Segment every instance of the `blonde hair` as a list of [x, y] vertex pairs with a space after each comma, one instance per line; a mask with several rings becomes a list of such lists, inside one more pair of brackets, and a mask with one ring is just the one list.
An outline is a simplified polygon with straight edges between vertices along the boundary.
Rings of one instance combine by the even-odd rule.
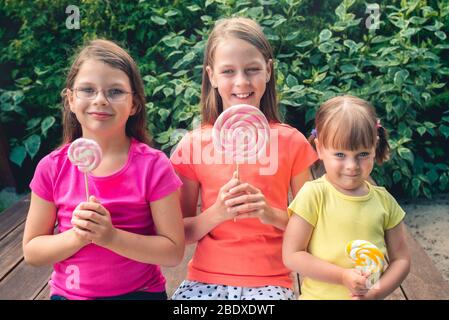
[[[237, 17], [219, 20], [214, 27], [208, 39], [205, 49], [203, 64], [202, 86], [201, 99], [202, 124], [213, 124], [223, 110], [223, 105], [222, 100], [217, 89], [212, 87], [206, 68], [208, 66], [213, 66], [215, 49], [221, 41], [231, 37], [246, 41], [258, 49], [263, 56], [266, 62], [273, 59], [273, 51], [260, 26], [254, 21], [248, 18]], [[260, 109], [264, 114], [268, 121], [276, 122], [280, 122], [277, 103], [275, 83], [275, 73], [273, 68], [271, 75], [266, 87], [266, 89], [260, 101]]]
[[[368, 148], [376, 147], [375, 161], [380, 164], [389, 159], [389, 152], [390, 148], [387, 139], [387, 132], [379, 123], [374, 107], [366, 101], [360, 98], [349, 95], [333, 97], [322, 104], [316, 114], [315, 121], [316, 136], [321, 144], [326, 148], [329, 147], [336, 149], [347, 150], [356, 150], [362, 148]], [[311, 136], [309, 140], [312, 144], [315, 136]]]
[[69, 143], [82, 136], [82, 131], [81, 126], [74, 113], [71, 112], [66, 91], [68, 89], [73, 90], [73, 86], [77, 75], [83, 63], [90, 59], [97, 60], [122, 71], [128, 76], [133, 94], [133, 103], [136, 107], [136, 113], [132, 116], [130, 116], [126, 124], [126, 132], [127, 136], [132, 137], [143, 143], [150, 144], [150, 138], [147, 129], [144, 88], [140, 73], [135, 62], [129, 54], [123, 49], [112, 41], [106, 40], [98, 39], [89, 42], [77, 55], [70, 69], [66, 79], [66, 88], [62, 91], [61, 95], [63, 99], [63, 144]]

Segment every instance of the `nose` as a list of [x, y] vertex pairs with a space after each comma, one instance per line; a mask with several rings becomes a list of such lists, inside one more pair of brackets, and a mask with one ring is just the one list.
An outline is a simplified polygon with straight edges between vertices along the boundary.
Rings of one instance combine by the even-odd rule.
[[98, 91], [96, 96], [93, 102], [95, 104], [103, 104], [103, 105], [108, 103], [108, 101], [103, 89], [102, 89]]
[[348, 157], [345, 162], [346, 166], [346, 168], [350, 170], [354, 170], [359, 168], [359, 159], [358, 161], [357, 157]]
[[244, 72], [242, 71], [237, 73], [235, 85], [238, 86], [244, 86], [249, 84], [250, 82], [248, 75]]

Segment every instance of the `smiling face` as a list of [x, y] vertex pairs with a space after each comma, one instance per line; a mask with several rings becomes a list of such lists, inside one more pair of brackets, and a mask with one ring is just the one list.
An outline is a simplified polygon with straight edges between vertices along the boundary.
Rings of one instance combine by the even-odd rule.
[[[67, 91], [68, 100], [71, 111], [75, 114], [77, 119], [81, 125], [84, 136], [89, 136], [101, 134], [121, 133], [125, 133], [125, 129], [128, 118], [136, 113], [136, 109], [133, 103], [132, 94], [127, 94], [123, 101], [115, 102], [105, 97], [122, 92], [130, 93], [132, 90], [128, 76], [122, 71], [98, 60], [90, 59], [82, 64], [75, 79], [73, 87]], [[98, 90], [97, 96], [90, 100], [82, 97], [87, 94]]]
[[218, 44], [215, 49], [213, 65], [206, 68], [211, 83], [213, 87], [217, 88], [223, 103], [223, 108], [226, 109], [233, 105], [242, 104], [248, 104], [260, 108], [260, 102], [266, 88], [266, 83], [270, 80], [272, 60], [266, 62], [260, 51], [254, 46], [246, 41], [235, 38], [226, 38]]
[[375, 148], [362, 148], [355, 150], [338, 150], [331, 147], [327, 147], [321, 146], [317, 138], [315, 141], [319, 158], [323, 161], [326, 171], [326, 178], [336, 189], [345, 194], [349, 195], [358, 196], [366, 194], [368, 191], [365, 182], [369, 176], [373, 168], [375, 155]]

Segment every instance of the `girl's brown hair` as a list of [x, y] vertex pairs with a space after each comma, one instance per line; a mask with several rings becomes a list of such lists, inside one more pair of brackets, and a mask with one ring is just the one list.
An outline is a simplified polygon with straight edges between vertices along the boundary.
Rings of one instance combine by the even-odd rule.
[[112, 41], [106, 40], [98, 39], [89, 42], [77, 55], [70, 69], [66, 79], [66, 86], [61, 95], [63, 99], [63, 144], [69, 143], [82, 136], [82, 131], [81, 126], [75, 115], [70, 109], [67, 94], [67, 89], [73, 90], [73, 86], [77, 75], [83, 63], [90, 59], [97, 60], [122, 71], [128, 76], [133, 94], [133, 103], [136, 107], [136, 113], [128, 118], [126, 125], [126, 135], [134, 138], [143, 143], [150, 144], [150, 138], [147, 129], [144, 88], [140, 73], [135, 62], [129, 54], [123, 49]]
[[[262, 54], [266, 62], [273, 59], [273, 51], [260, 26], [254, 21], [248, 18], [236, 17], [221, 20], [217, 22], [208, 39], [205, 49], [203, 66], [201, 104], [202, 124], [213, 124], [223, 110], [222, 100], [217, 89], [212, 87], [206, 68], [208, 66], [212, 67], [214, 64], [214, 56], [215, 50], [219, 43], [227, 38], [236, 38], [247, 42], [256, 47]], [[280, 118], [278, 112], [275, 84], [275, 72], [273, 67], [272, 69], [271, 76], [266, 86], [266, 89], [260, 101], [260, 108], [269, 122], [280, 122]]]
[[364, 100], [350, 95], [345, 95], [332, 98], [322, 104], [316, 114], [315, 119], [315, 134], [308, 139], [314, 145], [314, 138], [317, 137], [321, 145], [335, 149], [348, 150], [356, 150], [362, 148], [369, 148], [376, 146], [375, 161], [380, 164], [388, 159], [390, 148], [387, 139], [387, 132], [380, 124], [373, 106]]

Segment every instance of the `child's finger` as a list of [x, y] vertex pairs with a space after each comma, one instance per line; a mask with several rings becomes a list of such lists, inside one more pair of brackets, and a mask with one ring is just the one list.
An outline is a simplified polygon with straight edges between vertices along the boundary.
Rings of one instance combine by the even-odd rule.
[[228, 198], [225, 202], [225, 205], [230, 207], [235, 206], [241, 204], [252, 202], [257, 202], [263, 200], [261, 196], [257, 194], [243, 194], [241, 195], [236, 195], [238, 196], [232, 198]]
[[254, 194], [260, 193], [260, 190], [248, 183], [242, 183], [230, 189], [229, 191], [231, 194], [244, 192]]
[[101, 216], [95, 211], [85, 210], [77, 210], [75, 211], [74, 212], [74, 217], [78, 218], [79, 219], [87, 220], [91, 221], [95, 223], [99, 223], [100, 221]]
[[100, 203], [96, 202], [84, 202], [81, 207], [82, 210], [91, 210], [96, 212], [102, 215], [107, 215], [108, 213], [108, 212]]

